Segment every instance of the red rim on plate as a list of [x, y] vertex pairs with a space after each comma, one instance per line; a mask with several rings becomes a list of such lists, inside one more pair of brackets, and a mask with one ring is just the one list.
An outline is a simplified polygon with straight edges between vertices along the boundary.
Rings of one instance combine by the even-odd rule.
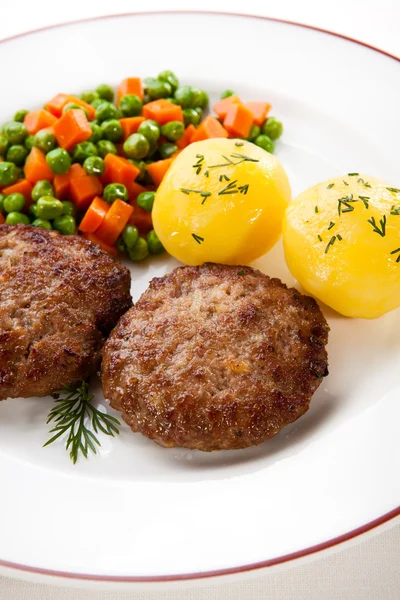
[[[235, 567], [197, 573], [151, 576], [117, 576], [97, 575], [57, 571], [23, 565], [6, 561], [0, 559], [0, 567], [41, 575], [88, 581], [124, 583], [168, 582], [201, 579], [227, 575], [231, 575], [278, 565], [314, 554], [343, 543], [372, 530], [395, 518], [400, 516], [400, 505], [398, 507], [370, 522], [340, 536], [296, 552], [259, 562]], [[358, 44], [400, 62], [400, 58], [376, 47], [345, 35], [333, 32], [314, 26], [287, 20], [256, 15], [224, 12], [202, 11], [175, 11], [157, 11], [137, 12], [107, 15], [76, 20], [48, 26], [11, 36], [0, 41], [2, 43], [35, 33], [61, 27], [104, 19], [117, 18], [122, 18], [126, 16], [172, 14], [201, 14], [239, 17], [253, 19], [261, 19], [309, 29], [340, 38], [350, 42]]]

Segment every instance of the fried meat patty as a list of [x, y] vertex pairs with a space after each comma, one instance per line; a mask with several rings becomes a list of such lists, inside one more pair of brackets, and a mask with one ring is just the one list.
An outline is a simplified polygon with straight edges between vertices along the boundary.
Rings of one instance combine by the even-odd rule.
[[221, 449], [236, 449], [258, 444], [275, 435], [285, 426], [294, 421], [306, 412], [313, 394], [328, 373], [326, 346], [329, 328], [315, 300], [250, 267], [230, 266], [209, 263], [198, 267], [182, 267], [161, 278], [155, 278], [136, 304], [121, 319], [103, 348], [102, 383], [105, 396], [133, 430], [138, 431], [165, 447], [178, 446], [206, 451]]
[[0, 400], [12, 397], [46, 396], [68, 384], [72, 384], [88, 377], [98, 369], [104, 340], [123, 313], [131, 307], [129, 271], [95, 245], [77, 236], [62, 236], [57, 232], [29, 226], [13, 226], [1, 225], [0, 230]]

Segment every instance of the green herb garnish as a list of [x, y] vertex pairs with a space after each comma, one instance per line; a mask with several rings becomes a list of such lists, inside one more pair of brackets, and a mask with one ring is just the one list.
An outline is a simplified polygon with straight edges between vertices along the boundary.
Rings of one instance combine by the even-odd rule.
[[391, 208], [390, 215], [395, 216], [400, 216], [400, 205], [396, 208], [394, 204]]
[[244, 143], [242, 142], [235, 142], [235, 146], [240, 147], [244, 145]]
[[319, 212], [318, 207], [319, 206], [315, 206], [314, 211], [316, 213], [318, 213]]
[[333, 183], [332, 183], [328, 185], [327, 188], [328, 189], [329, 189], [333, 188], [335, 184]]
[[193, 233], [192, 232], [192, 236], [197, 243], [200, 244], [204, 241], [204, 238]]
[[389, 191], [398, 194], [396, 193], [400, 193], [400, 189], [394, 188], [385, 188]]
[[240, 272], [239, 270], [237, 274], [240, 276], [243, 276], [245, 274], [244, 270], [240, 270]]
[[396, 263], [400, 263], [400, 247], [394, 250], [389, 254], [393, 255], [399, 253], [399, 254], [396, 260]]
[[322, 242], [322, 238], [318, 233], [318, 236], [317, 236], [320, 242]]
[[373, 231], [377, 233], [383, 238], [386, 234], [386, 215], [384, 215], [382, 219], [381, 218], [379, 222], [381, 229], [378, 226], [374, 217], [372, 217], [368, 219], [368, 223], [370, 223], [373, 228]]
[[358, 173], [348, 173], [348, 176], [357, 176], [360, 174]]
[[358, 196], [359, 199], [363, 202], [366, 209], [368, 209], [369, 208], [369, 204], [368, 199], [369, 201], [370, 197], [362, 196]]
[[343, 184], [347, 186], [350, 184], [344, 180], [343, 179]]
[[71, 460], [75, 464], [80, 453], [87, 459], [90, 451], [96, 454], [98, 448], [101, 444], [96, 434], [100, 432], [113, 437], [119, 434], [120, 423], [118, 419], [99, 410], [92, 403], [94, 396], [89, 394], [89, 384], [83, 381], [79, 387], [67, 386], [61, 390], [55, 392], [56, 404], [51, 410], [46, 423], [54, 422], [55, 426], [50, 430], [49, 434], [55, 434], [43, 446], [48, 446], [64, 434], [68, 434], [66, 442], [66, 449], [69, 453]]
[[328, 232], [333, 226], [334, 228], [335, 223], [331, 221], [327, 229], [328, 229]]
[[342, 241], [343, 238], [342, 237], [340, 234], [337, 234], [336, 236], [338, 240], [338, 241]]
[[325, 254], [328, 253], [330, 247], [333, 246], [334, 243], [336, 239], [336, 236], [332, 236], [325, 249]]

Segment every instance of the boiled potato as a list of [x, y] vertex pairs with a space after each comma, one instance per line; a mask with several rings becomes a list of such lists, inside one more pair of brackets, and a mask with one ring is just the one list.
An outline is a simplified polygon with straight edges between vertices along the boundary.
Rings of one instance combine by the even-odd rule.
[[175, 160], [163, 180], [157, 192], [153, 209], [153, 220], [155, 231], [167, 251], [178, 260], [190, 265], [197, 265], [209, 261], [230, 264], [248, 263], [266, 253], [277, 241], [281, 234], [283, 214], [291, 198], [290, 186], [284, 169], [276, 158], [252, 143], [240, 140], [215, 138], [190, 144]]
[[378, 179], [360, 174], [351, 174], [320, 183], [302, 193], [295, 199], [286, 212], [283, 229], [285, 255], [290, 271], [306, 290], [340, 313], [350, 317], [375, 318], [400, 306], [400, 190]]

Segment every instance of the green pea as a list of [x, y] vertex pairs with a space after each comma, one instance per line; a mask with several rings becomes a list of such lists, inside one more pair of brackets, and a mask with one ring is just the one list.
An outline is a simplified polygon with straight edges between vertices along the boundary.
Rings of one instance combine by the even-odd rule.
[[130, 158], [137, 159], [141, 159], [145, 157], [149, 151], [150, 147], [149, 142], [145, 136], [140, 133], [136, 133], [129, 136], [123, 145], [123, 149], [126, 155]]
[[160, 145], [159, 150], [162, 159], [166, 159], [171, 157], [172, 156], [178, 151], [178, 147], [176, 144], [170, 143], [164, 143]]
[[57, 145], [57, 141], [55, 136], [50, 132], [43, 129], [35, 133], [33, 144], [36, 147], [46, 154], [51, 150], [53, 150]]
[[274, 149], [274, 144], [272, 140], [266, 135], [262, 134], [255, 138], [254, 143], [265, 150], [270, 153], [273, 153]]
[[37, 218], [32, 222], [32, 226], [39, 227], [49, 230], [51, 230], [52, 229], [52, 225], [49, 220], [41, 219], [42, 218]]
[[233, 90], [227, 89], [222, 92], [220, 96], [220, 99], [224, 99], [232, 96], [236, 94], [235, 93]]
[[153, 207], [155, 196], [155, 192], [143, 192], [138, 195], [136, 202], [137, 201], [138, 206], [149, 212], [151, 212]]
[[36, 202], [43, 196], [54, 196], [54, 189], [52, 185], [49, 181], [45, 180], [38, 180], [34, 186], [32, 191], [31, 196], [34, 202]]
[[11, 185], [17, 181], [18, 177], [18, 172], [17, 168], [15, 164], [11, 162], [0, 162], [0, 187], [5, 187]]
[[136, 176], [135, 181], [139, 181], [138, 182], [142, 181], [143, 177], [145, 176], [146, 170], [146, 163], [142, 160], [128, 159], [130, 163], [131, 163], [137, 167], [140, 171], [140, 173]]
[[62, 214], [63, 206], [61, 201], [52, 196], [42, 196], [37, 202], [37, 216], [42, 219], [49, 220], [54, 219]]
[[143, 98], [143, 104], [146, 104], [152, 101], [151, 97], [145, 92]]
[[68, 152], [64, 149], [60, 148], [55, 149], [50, 151], [46, 156], [46, 160], [51, 169], [54, 173], [59, 175], [67, 173], [71, 165], [71, 158]]
[[107, 140], [114, 142], [118, 142], [122, 136], [123, 132], [122, 127], [120, 123], [117, 119], [107, 120], [102, 122], [101, 126], [103, 137]]
[[96, 109], [95, 117], [98, 123], [109, 120], [114, 119], [119, 119], [121, 115], [119, 110], [112, 102], [102, 101]]
[[93, 121], [89, 123], [89, 124], [92, 130], [92, 134], [90, 138], [87, 141], [97, 144], [102, 138], [102, 131], [100, 125]]
[[0, 156], [5, 156], [8, 146], [9, 145], [8, 142], [7, 138], [2, 134], [0, 134]]
[[207, 108], [209, 102], [209, 98], [207, 93], [203, 90], [196, 88], [192, 88], [193, 98], [192, 102], [192, 106], [199, 107], [203, 109]]
[[161, 131], [162, 135], [166, 137], [169, 140], [173, 142], [177, 141], [183, 137], [184, 133], [184, 124], [179, 121], [170, 121], [162, 126]]
[[30, 112], [27, 110], [23, 109], [16, 112], [13, 118], [14, 121], [23, 123], [25, 116]]
[[32, 203], [29, 207], [29, 213], [35, 220], [37, 217], [37, 205], [36, 203]]
[[105, 170], [105, 165], [104, 161], [101, 157], [97, 156], [88, 156], [85, 160], [83, 164], [83, 168], [84, 168], [87, 175], [94, 175], [99, 176], [103, 174]]
[[127, 225], [124, 229], [122, 233], [122, 239], [126, 249], [132, 249], [135, 245], [139, 237], [139, 233], [137, 227], [136, 227], [132, 225]]
[[160, 72], [157, 78], [161, 81], [167, 82], [171, 87], [173, 94], [175, 91], [179, 86], [179, 81], [177, 77], [172, 71], [168, 70], [163, 70], [165, 71]]
[[55, 230], [59, 231], [63, 235], [73, 235], [76, 230], [76, 222], [74, 217], [70, 215], [62, 215], [55, 218], [53, 222], [53, 226]]
[[7, 151], [6, 157], [7, 161], [11, 162], [18, 166], [23, 165], [27, 156], [29, 152], [24, 145], [16, 144], [9, 147]]
[[143, 237], [139, 237], [136, 243], [133, 248], [127, 248], [129, 258], [133, 261], [136, 262], [140, 261], [144, 259], [148, 256], [149, 252], [147, 241]]
[[103, 200], [109, 204], [111, 204], [118, 199], [124, 201], [128, 201], [128, 195], [127, 188], [122, 184], [113, 183], [106, 186], [103, 192]]
[[100, 98], [96, 98], [89, 104], [96, 109], [98, 108], [98, 107], [104, 100]]
[[138, 96], [131, 94], [122, 97], [119, 104], [119, 109], [123, 117], [131, 117], [140, 115], [142, 110], [142, 101]]
[[115, 244], [116, 247], [119, 253], [120, 252], [122, 254], [126, 254], [126, 247], [122, 239], [120, 238], [118, 238]]
[[158, 144], [156, 141], [152, 140], [150, 140], [149, 143], [149, 148], [148, 152], [146, 156], [146, 159], [151, 159], [153, 156], [158, 150]]
[[262, 133], [268, 136], [272, 140], [276, 140], [282, 135], [283, 131], [283, 124], [274, 117], [270, 116], [264, 123], [262, 127]]
[[147, 239], [148, 248], [150, 253], [153, 254], [160, 254], [166, 251], [153, 228], [148, 234], [146, 239]]
[[28, 216], [20, 212], [16, 211], [17, 212], [10, 212], [7, 216], [5, 220], [6, 224], [13, 225], [21, 224], [28, 225], [30, 224], [30, 220]]
[[80, 96], [81, 100], [89, 104], [91, 104], [95, 99], [99, 99], [100, 97], [98, 93], [96, 91], [92, 90], [88, 90], [83, 92]]
[[159, 139], [161, 130], [160, 126], [156, 121], [152, 120], [144, 120], [140, 125], [138, 129], [138, 133], [142, 134], [148, 141], [156, 141]]
[[34, 141], [35, 137], [36, 136], [30, 135], [25, 138], [24, 145], [27, 150], [30, 151], [34, 145]]
[[5, 200], [7, 196], [1, 193], [0, 194], [0, 214], [3, 214], [5, 212], [4, 209], [4, 200]]
[[254, 141], [260, 134], [261, 132], [261, 128], [257, 125], [253, 124], [250, 130], [250, 132], [247, 139], [250, 141]]
[[159, 99], [161, 98], [165, 98], [172, 95], [172, 88], [170, 84], [166, 81], [162, 81], [158, 79], [152, 78], [145, 78], [143, 84], [144, 82], [144, 87], [149, 97], [153, 100]]
[[76, 208], [74, 204], [70, 201], [62, 201], [62, 215], [67, 215], [75, 217], [76, 215]]
[[88, 114], [87, 110], [83, 107], [77, 104], [73, 103], [67, 103], [63, 108], [62, 110], [63, 114], [70, 110], [82, 110], [85, 114], [88, 119]]
[[98, 155], [98, 150], [96, 146], [93, 142], [85, 141], [86, 142], [81, 142], [75, 145], [72, 156], [74, 162], [78, 162], [82, 164], [88, 157], [93, 157]]
[[28, 134], [27, 130], [24, 124], [19, 122], [13, 121], [9, 121], [3, 125], [2, 130], [3, 135], [4, 135], [10, 144], [23, 144], [24, 140]]
[[192, 124], [195, 126], [199, 125], [199, 124], [201, 120], [201, 113], [199, 114], [196, 109], [191, 108], [182, 109], [184, 121], [185, 126], [189, 126], [187, 125]]
[[111, 102], [114, 100], [114, 92], [112, 88], [107, 84], [100, 84], [95, 90], [100, 98], [108, 101]]
[[23, 195], [19, 193], [14, 193], [7, 196], [4, 201], [3, 206], [4, 210], [8, 213], [15, 212], [21, 212], [25, 205], [25, 199]]
[[176, 103], [184, 108], [188, 108], [192, 107], [193, 103], [193, 95], [192, 88], [188, 86], [182, 86], [176, 90], [174, 95]]
[[117, 154], [117, 150], [115, 146], [111, 141], [107, 140], [100, 140], [97, 144], [98, 155], [103, 158], [108, 154], [112, 154], [116, 155]]
[[173, 104], [177, 104], [177, 102], [175, 98], [173, 97], [168, 97], [164, 99], [167, 100], [169, 102]]

